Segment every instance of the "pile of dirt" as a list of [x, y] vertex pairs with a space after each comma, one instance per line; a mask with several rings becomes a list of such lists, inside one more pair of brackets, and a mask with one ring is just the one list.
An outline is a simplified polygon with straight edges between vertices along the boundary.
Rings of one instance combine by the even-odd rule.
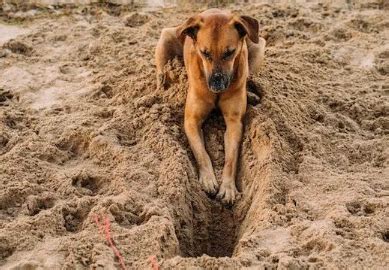
[[[307, 6], [271, 5], [232, 5], [229, 9], [258, 18], [262, 26], [261, 35], [267, 39], [266, 65], [259, 75], [253, 75], [248, 87], [259, 97], [248, 108], [240, 157], [237, 184], [242, 196], [233, 207], [226, 207], [204, 193], [200, 186], [195, 162], [183, 131], [183, 110], [187, 86], [186, 74], [181, 62], [175, 59], [166, 67], [172, 80], [167, 90], [157, 90], [153, 54], [162, 27], [176, 25], [199, 10], [174, 8], [135, 13], [128, 11], [113, 15], [98, 6], [64, 16], [48, 16], [28, 22], [29, 33], [0, 45], [0, 78], [0, 267], [6, 269], [59, 269], [120, 268], [117, 259], [95, 223], [96, 217], [105, 216], [110, 220], [113, 239], [129, 270], [151, 268], [150, 257], [155, 255], [162, 269], [206, 268], [235, 269], [246, 267], [289, 268], [346, 268], [352, 266], [363, 268], [385, 268], [389, 263], [389, 173], [388, 169], [389, 143], [389, 76], [389, 21], [386, 10], [378, 3], [364, 6], [311, 4]], [[206, 145], [219, 180], [224, 160], [223, 137], [225, 126], [220, 112], [214, 111], [204, 126]]]

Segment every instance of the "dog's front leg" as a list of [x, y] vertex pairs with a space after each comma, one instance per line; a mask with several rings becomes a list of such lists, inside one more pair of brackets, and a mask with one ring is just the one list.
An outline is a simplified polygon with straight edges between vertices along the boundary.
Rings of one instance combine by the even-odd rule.
[[245, 95], [243, 98], [231, 99], [225, 102], [221, 102], [220, 107], [221, 107], [226, 124], [226, 131], [224, 136], [225, 150], [225, 162], [222, 175], [222, 182], [217, 197], [222, 200], [223, 203], [228, 204], [233, 204], [238, 193], [235, 183], [239, 150], [242, 136], [243, 126], [242, 122], [246, 107]]
[[207, 104], [197, 100], [193, 102], [189, 94], [188, 96], [185, 109], [185, 118], [184, 122], [185, 132], [188, 139], [189, 143], [198, 165], [199, 169], [199, 179], [204, 189], [207, 193], [214, 194], [217, 192], [218, 185], [216, 179], [213, 169], [211, 161], [209, 156], [205, 149], [203, 136], [202, 131], [202, 124], [205, 118], [208, 114], [212, 108]]
[[237, 193], [235, 182], [237, 162], [238, 158], [239, 149], [242, 133], [242, 123], [240, 119], [226, 119], [226, 123], [227, 127], [226, 132], [224, 137], [225, 143], [225, 162], [222, 177], [222, 181], [219, 192], [217, 197], [222, 200], [223, 203], [230, 204], [234, 203]]

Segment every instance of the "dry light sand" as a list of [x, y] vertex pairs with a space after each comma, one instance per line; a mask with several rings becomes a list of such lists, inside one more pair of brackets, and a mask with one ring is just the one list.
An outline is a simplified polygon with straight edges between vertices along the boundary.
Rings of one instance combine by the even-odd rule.
[[[150, 256], [156, 256], [160, 269], [389, 269], [389, 5], [387, 1], [369, 1], [356, 3], [319, 4], [311, 1], [304, 5], [268, 4], [234, 5], [227, 8], [256, 17], [262, 25], [261, 34], [267, 40], [266, 67], [248, 83], [249, 90], [256, 95], [247, 111], [237, 181], [242, 198], [232, 207], [225, 207], [202, 191], [197, 178], [196, 166], [183, 131], [183, 108], [187, 86], [186, 74], [181, 62], [176, 59], [166, 67], [171, 80], [166, 90], [157, 91], [153, 53], [162, 27], [175, 25], [205, 7], [156, 9], [135, 13], [128, 8], [112, 6], [94, 6], [17, 12], [12, 5], [1, 11], [0, 44], [0, 269], [118, 269], [120, 264], [93, 220], [96, 215], [109, 217], [114, 242], [123, 256], [127, 269], [151, 269]], [[206, 144], [219, 179], [224, 157], [223, 141], [224, 123], [219, 111], [214, 111], [204, 126]]]

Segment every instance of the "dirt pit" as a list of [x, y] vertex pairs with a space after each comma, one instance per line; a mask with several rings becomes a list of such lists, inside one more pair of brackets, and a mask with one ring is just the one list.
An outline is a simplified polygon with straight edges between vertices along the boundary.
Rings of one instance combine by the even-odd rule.
[[[120, 269], [119, 262], [96, 224], [96, 218], [105, 216], [110, 220], [113, 241], [123, 257], [126, 269], [152, 269], [151, 256], [155, 256], [160, 269], [250, 269], [387, 268], [389, 264], [389, 173], [388, 169], [389, 143], [389, 22], [387, 5], [381, 1], [365, 1], [360, 4], [340, 1], [336, 4], [311, 3], [299, 5], [275, 4], [230, 5], [225, 8], [257, 18], [262, 25], [261, 34], [267, 41], [266, 65], [260, 74], [252, 76], [248, 89], [257, 96], [248, 108], [236, 182], [242, 197], [231, 207], [225, 207], [201, 190], [194, 160], [183, 131], [183, 109], [187, 86], [186, 72], [177, 59], [166, 68], [173, 79], [166, 90], [157, 91], [153, 53], [162, 27], [176, 25], [205, 7], [182, 7], [136, 11], [116, 6], [91, 6], [34, 12], [34, 16], [18, 18], [8, 16], [10, 11], [2, 10], [0, 33], [11, 27], [28, 31], [12, 39], [1, 37], [0, 66], [0, 269]], [[219, 180], [224, 160], [223, 135], [225, 128], [222, 116], [215, 110], [204, 126], [206, 145]]]

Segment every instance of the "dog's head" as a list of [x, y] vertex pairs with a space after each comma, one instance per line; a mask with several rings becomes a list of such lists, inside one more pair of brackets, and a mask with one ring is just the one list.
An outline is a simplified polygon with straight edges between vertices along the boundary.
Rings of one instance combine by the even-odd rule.
[[183, 43], [188, 35], [193, 41], [194, 47], [202, 62], [204, 74], [208, 85], [209, 90], [215, 93], [220, 93], [228, 89], [229, 85], [233, 81], [235, 71], [239, 57], [243, 47], [246, 36], [254, 43], [258, 43], [259, 39], [258, 37], [259, 25], [256, 19], [248, 16], [237, 16], [230, 13], [225, 13], [218, 10], [210, 10], [190, 18], [183, 24], [177, 28], [177, 36]]

